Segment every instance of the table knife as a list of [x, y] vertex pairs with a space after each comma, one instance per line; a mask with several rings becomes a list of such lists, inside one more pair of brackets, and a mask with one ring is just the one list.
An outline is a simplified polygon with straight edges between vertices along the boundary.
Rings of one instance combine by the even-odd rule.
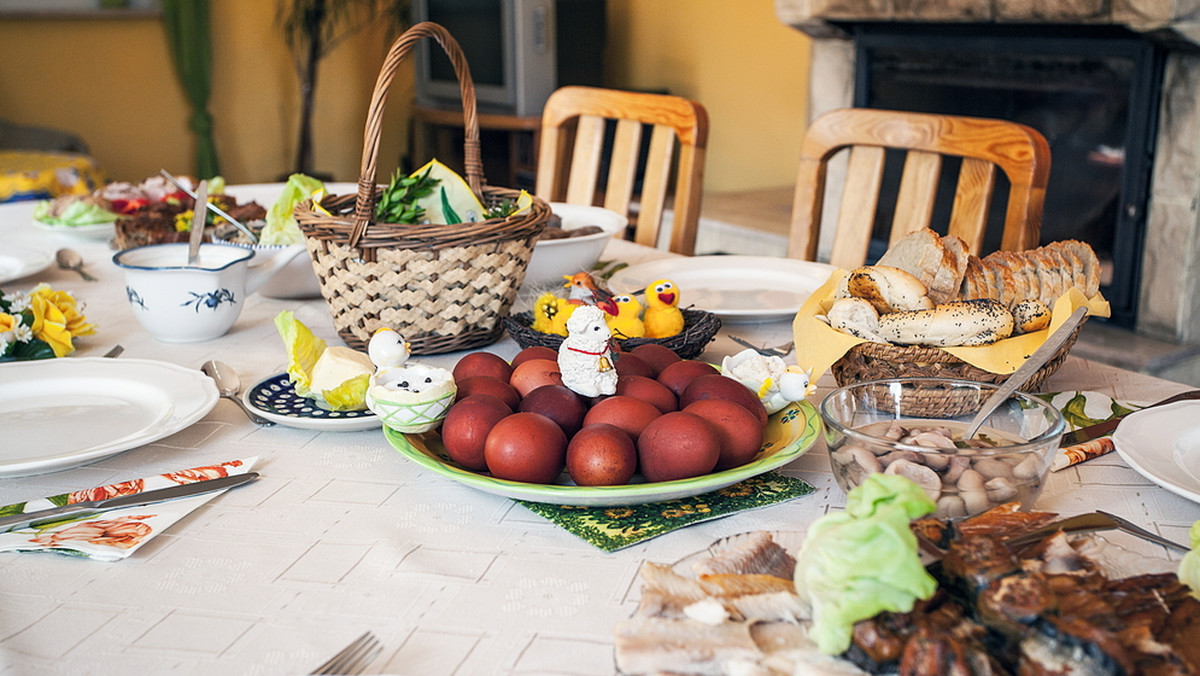
[[198, 264], [200, 248], [207, 220], [207, 181], [201, 180], [197, 189], [193, 211], [193, 220], [189, 237], [189, 243], [187, 265], [193, 266]]
[[228, 476], [104, 499], [80, 502], [36, 511], [0, 517], [0, 533], [27, 526], [37, 526], [48, 522], [81, 518], [118, 508], [133, 507], [190, 497], [233, 487], [254, 480], [259, 476], [257, 472]]
[[[1060, 444], [1062, 448], [1082, 443], [1105, 436], [1113, 432], [1125, 416], [1121, 415], [1099, 423], [1080, 428], [1076, 430], [1064, 433]], [[1186, 400], [1200, 399], [1200, 390], [1190, 390], [1149, 405], [1137, 410], [1142, 410]]]

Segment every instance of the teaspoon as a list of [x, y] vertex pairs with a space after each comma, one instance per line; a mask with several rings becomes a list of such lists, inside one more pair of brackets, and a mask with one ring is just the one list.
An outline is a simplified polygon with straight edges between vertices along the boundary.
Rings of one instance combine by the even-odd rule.
[[71, 249], [63, 248], [56, 251], [56, 261], [58, 266], [63, 269], [77, 272], [86, 281], [97, 281], [95, 277], [86, 272], [83, 268], [84, 263], [82, 257], [78, 253]]
[[275, 423], [260, 416], [249, 409], [242, 401], [238, 395], [241, 387], [240, 379], [236, 371], [226, 364], [216, 360], [209, 360], [202, 365], [201, 370], [215, 381], [220, 396], [234, 401], [243, 411], [252, 422], [261, 426], [271, 426]]

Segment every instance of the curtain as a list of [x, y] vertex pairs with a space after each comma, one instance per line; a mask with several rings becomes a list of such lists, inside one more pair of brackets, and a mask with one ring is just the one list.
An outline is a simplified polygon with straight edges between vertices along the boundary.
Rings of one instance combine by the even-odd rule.
[[195, 175], [203, 180], [220, 174], [219, 161], [212, 133], [213, 119], [208, 109], [211, 86], [212, 54], [209, 0], [162, 0], [164, 24], [168, 43], [179, 79], [192, 108], [189, 127], [196, 137]]

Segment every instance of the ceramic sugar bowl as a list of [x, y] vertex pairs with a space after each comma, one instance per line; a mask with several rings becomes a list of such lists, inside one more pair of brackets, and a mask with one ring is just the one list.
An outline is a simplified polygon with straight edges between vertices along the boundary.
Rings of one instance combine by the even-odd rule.
[[113, 262], [125, 270], [127, 298], [135, 317], [152, 336], [163, 342], [186, 343], [210, 340], [224, 335], [237, 320], [247, 296], [303, 249], [301, 245], [264, 265], [251, 270], [246, 263], [256, 254], [253, 250], [231, 245], [207, 243], [200, 246], [198, 262], [188, 266], [188, 244], [179, 243], [152, 245], [125, 250], [113, 255]]

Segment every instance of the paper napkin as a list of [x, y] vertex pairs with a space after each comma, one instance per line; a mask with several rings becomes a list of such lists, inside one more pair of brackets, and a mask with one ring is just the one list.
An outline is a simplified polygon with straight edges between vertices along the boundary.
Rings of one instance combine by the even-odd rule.
[[[40, 528], [29, 526], [0, 534], [0, 551], [48, 551], [106, 561], [117, 561], [128, 557], [147, 542], [198, 507], [225, 491], [214, 491], [201, 495], [142, 506], [121, 508], [71, 521], [59, 521]], [[0, 507], [0, 516], [13, 515], [92, 500], [140, 493], [145, 491], [249, 472], [258, 457], [252, 457], [177, 471]]]
[[517, 501], [527, 508], [602, 550], [611, 552], [693, 524], [781, 502], [812, 493], [815, 489], [805, 481], [783, 475], [776, 471], [769, 471], [733, 485], [694, 497], [641, 505], [598, 507], [561, 506], [524, 501]]
[[[1071, 431], [1109, 420], [1115, 417], [1127, 414], [1139, 409], [1142, 405], [1116, 400], [1099, 392], [1089, 391], [1067, 391], [1061, 392], [1035, 395], [1053, 405], [1063, 413], [1065, 424], [1065, 431]], [[1095, 457], [1111, 452], [1115, 448], [1109, 435], [1100, 438], [1058, 449], [1051, 466], [1051, 471], [1058, 471]]]

